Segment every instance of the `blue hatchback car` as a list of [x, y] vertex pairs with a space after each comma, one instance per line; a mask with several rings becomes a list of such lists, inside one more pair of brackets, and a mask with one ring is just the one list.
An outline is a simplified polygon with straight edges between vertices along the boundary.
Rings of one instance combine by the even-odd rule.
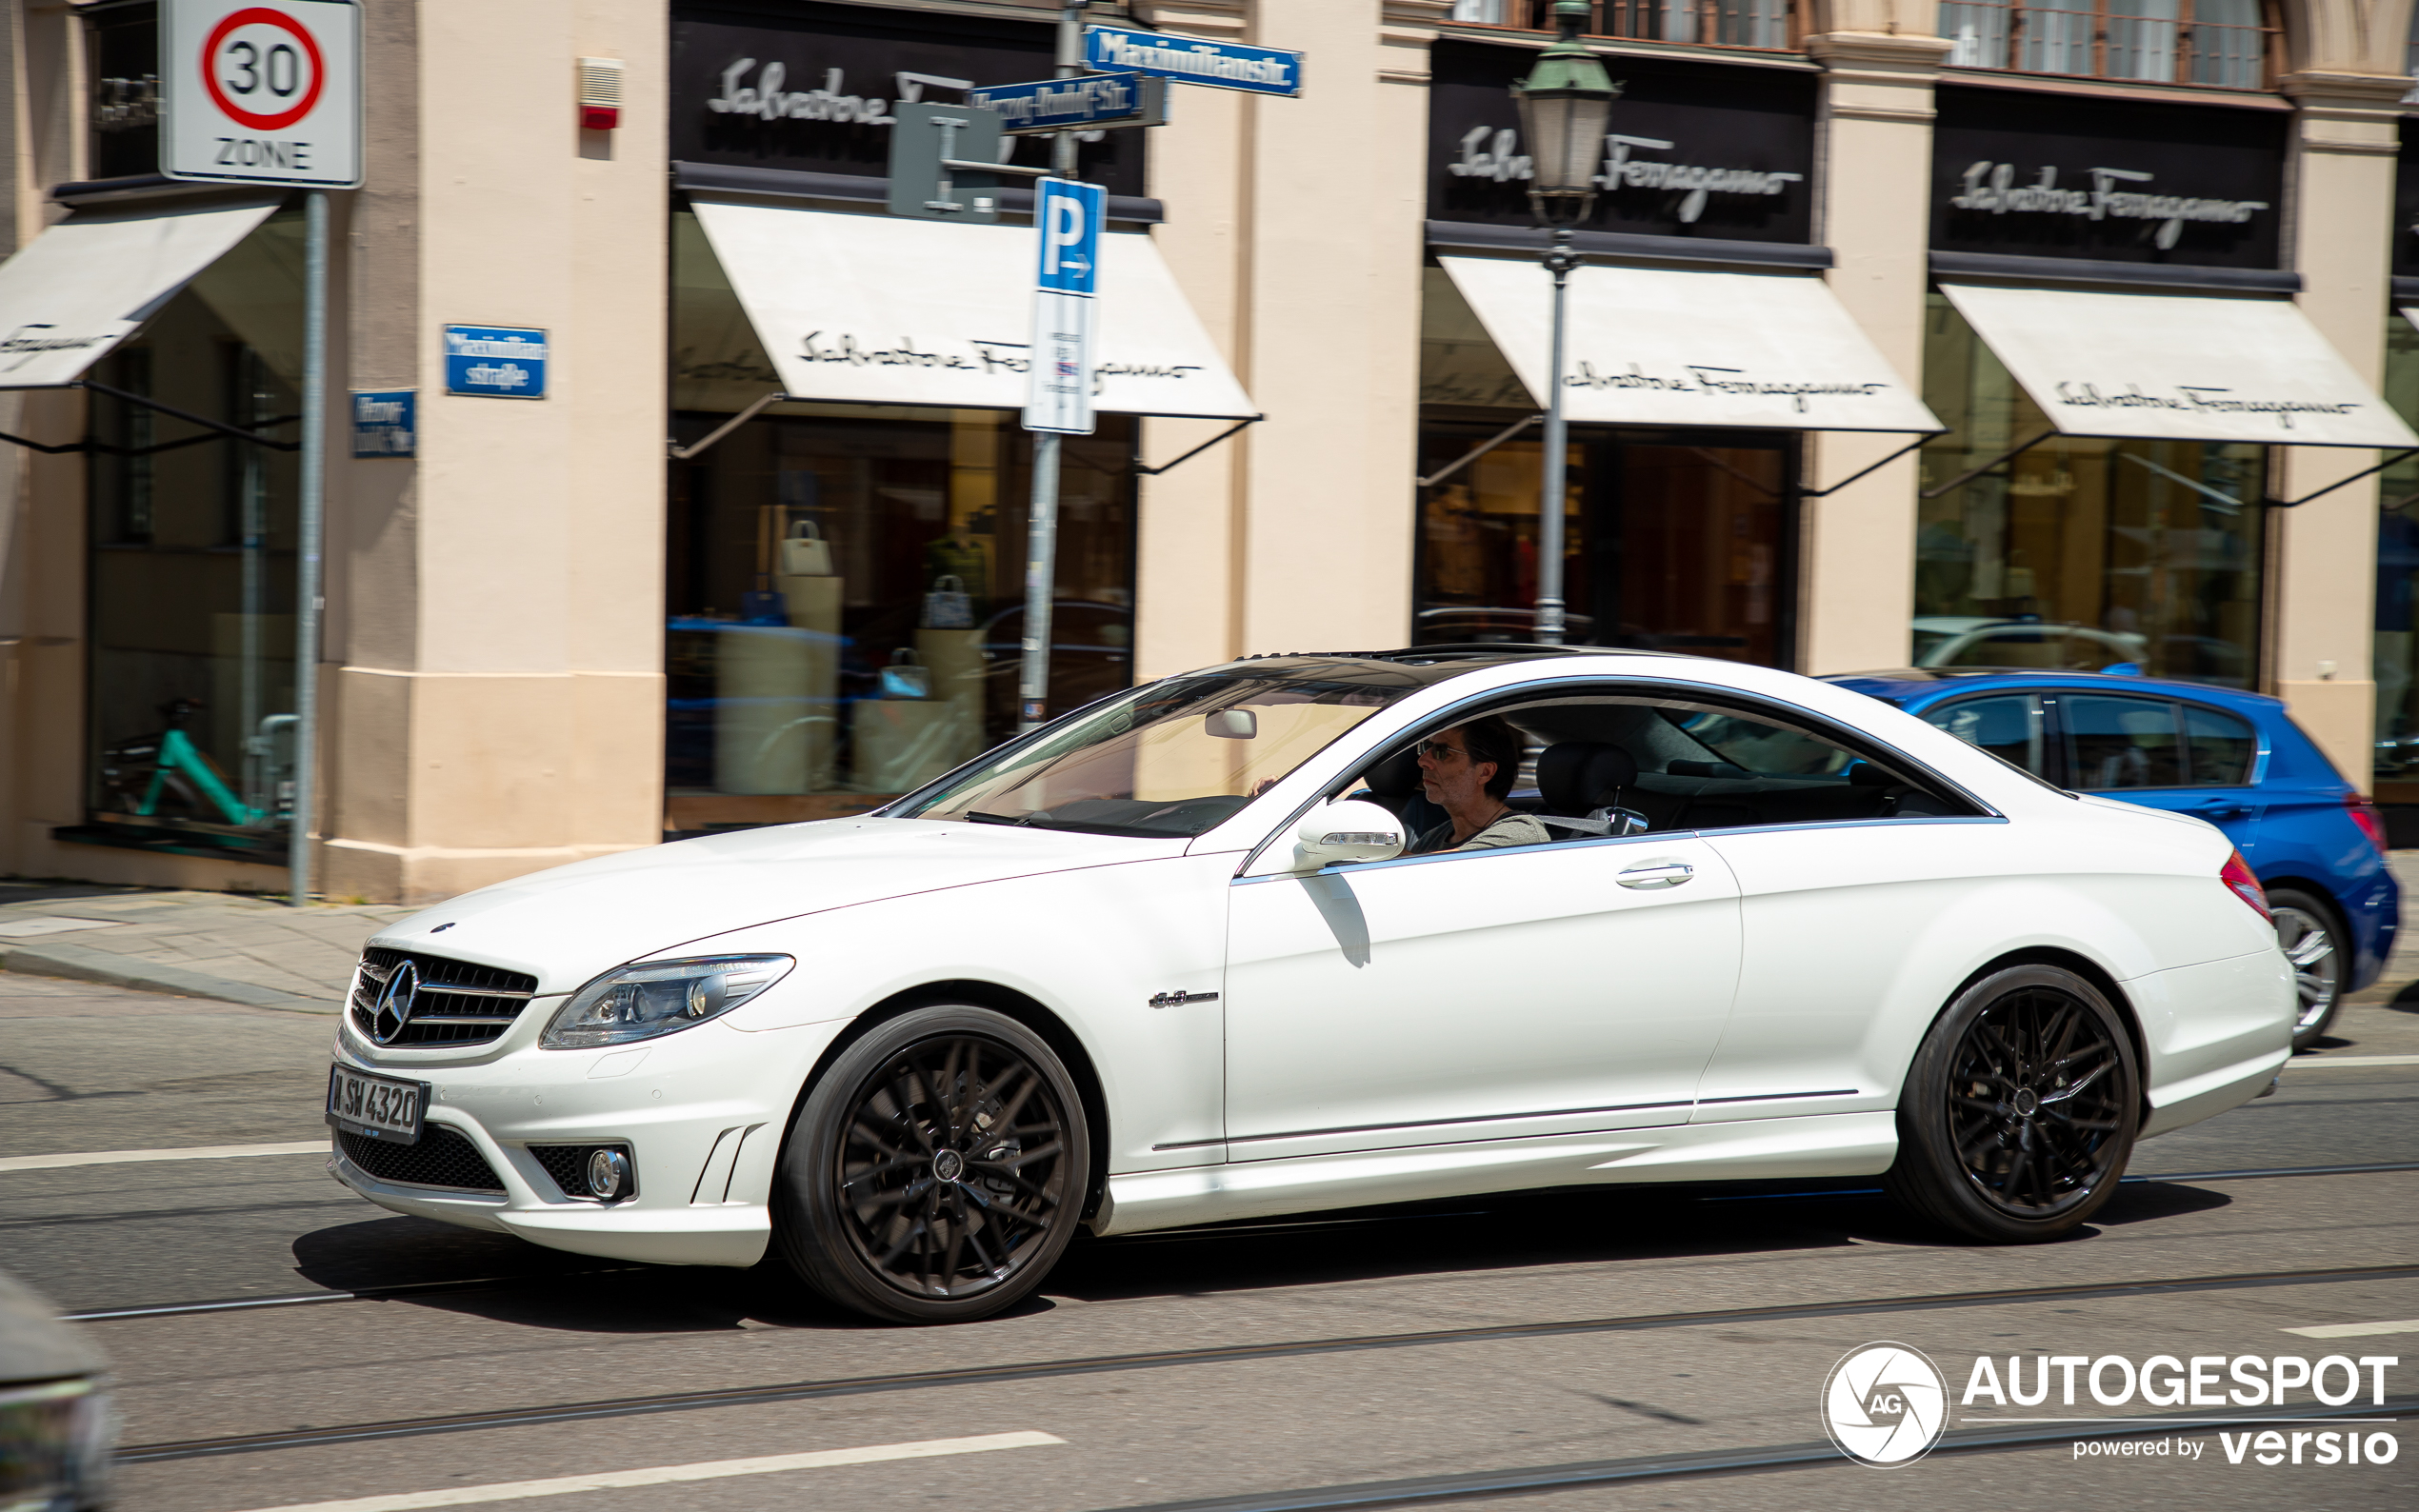
[[2305, 1048], [2322, 1036], [2343, 997], [2372, 983], [2385, 967], [2398, 924], [2399, 885], [2387, 864], [2385, 828], [2372, 803], [2340, 774], [2275, 698], [2196, 684], [2089, 672], [1918, 668], [1836, 675], [1824, 679], [1889, 702], [2059, 786], [2204, 818], [2225, 832], [2266, 887], [2282, 945], [2294, 964], [2303, 1003], [2294, 1046]]

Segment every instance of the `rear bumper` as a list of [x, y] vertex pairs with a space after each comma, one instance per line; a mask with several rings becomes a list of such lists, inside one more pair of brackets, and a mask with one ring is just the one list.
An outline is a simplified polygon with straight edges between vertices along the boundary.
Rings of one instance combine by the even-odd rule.
[[2298, 1000], [2291, 968], [2280, 950], [2270, 950], [2149, 974], [2123, 985], [2140, 1019], [2147, 1051], [2144, 1071], [2149, 1113], [2140, 1133], [2146, 1138], [2207, 1119], [2257, 1096], [2289, 1058]]

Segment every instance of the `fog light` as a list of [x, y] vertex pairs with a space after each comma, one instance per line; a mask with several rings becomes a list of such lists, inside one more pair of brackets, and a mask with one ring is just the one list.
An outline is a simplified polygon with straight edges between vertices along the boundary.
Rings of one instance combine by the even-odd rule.
[[628, 1157], [620, 1150], [609, 1147], [592, 1150], [588, 1162], [587, 1180], [590, 1193], [599, 1200], [611, 1201], [622, 1195], [628, 1187], [630, 1167]]

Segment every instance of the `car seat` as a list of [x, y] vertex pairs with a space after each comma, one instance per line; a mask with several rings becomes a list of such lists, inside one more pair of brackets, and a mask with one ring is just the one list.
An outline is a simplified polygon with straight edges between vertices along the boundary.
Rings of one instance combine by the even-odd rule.
[[1643, 832], [1650, 826], [1645, 815], [1620, 805], [1638, 780], [1638, 763], [1625, 747], [1608, 743], [1573, 741], [1549, 746], [1537, 761], [1536, 772], [1546, 810], [1534, 816], [1544, 824], [1566, 831], [1557, 838], [1608, 837]]

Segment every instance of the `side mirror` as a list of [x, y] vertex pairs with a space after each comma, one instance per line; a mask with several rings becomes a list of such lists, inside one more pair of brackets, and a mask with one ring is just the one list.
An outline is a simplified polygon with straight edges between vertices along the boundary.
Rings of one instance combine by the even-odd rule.
[[1388, 860], [1400, 854], [1408, 842], [1401, 821], [1388, 809], [1374, 803], [1342, 798], [1315, 807], [1304, 818], [1297, 831], [1293, 870], [1310, 872], [1334, 863]]

